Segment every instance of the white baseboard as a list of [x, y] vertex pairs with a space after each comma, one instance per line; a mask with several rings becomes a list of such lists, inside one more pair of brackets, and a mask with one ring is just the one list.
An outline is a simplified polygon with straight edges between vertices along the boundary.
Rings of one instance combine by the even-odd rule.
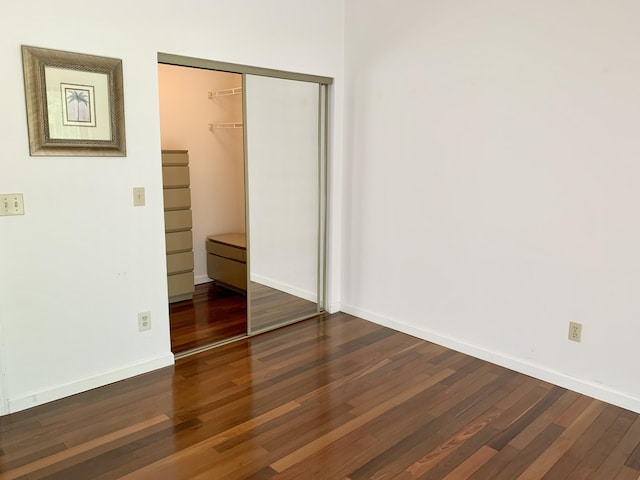
[[199, 275], [194, 277], [194, 285], [198, 285], [211, 282], [213, 281], [212, 279], [207, 276], [209, 275]]
[[170, 353], [163, 356], [128, 365], [118, 369], [98, 374], [94, 376], [85, 378], [68, 383], [34, 391], [14, 398], [9, 398], [9, 413], [13, 413], [86, 391], [158, 369], [174, 364], [174, 355]]
[[531, 362], [496, 351], [491, 350], [427, 329], [396, 320], [365, 310], [352, 306], [343, 304], [341, 311], [395, 330], [472, 356], [559, 386], [638, 413], [640, 413], [640, 399], [629, 395], [624, 392], [593, 382], [565, 374]]
[[317, 302], [317, 293], [300, 289], [294, 286], [277, 281], [260, 275], [252, 274], [250, 280], [259, 283], [268, 287], [273, 288], [297, 297], [313, 302]]
[[328, 304], [326, 307], [327, 312], [331, 314], [336, 313], [341, 311], [341, 303], [339, 302], [335, 302]]

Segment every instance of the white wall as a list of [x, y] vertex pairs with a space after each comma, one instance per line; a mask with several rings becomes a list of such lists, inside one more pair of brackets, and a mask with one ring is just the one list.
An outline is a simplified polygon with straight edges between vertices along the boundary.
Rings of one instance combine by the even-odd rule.
[[[640, 216], [636, 213], [640, 200], [640, 111], [639, 2], [624, 0], [512, 2], [508, 1], [347, 0], [346, 5], [346, 37], [345, 156], [348, 160], [345, 187], [343, 309], [615, 403], [640, 412], [640, 381], [637, 374], [637, 340], [640, 336]], [[584, 323], [582, 344], [567, 341], [568, 321]]]
[[209, 98], [207, 93], [242, 86], [242, 75], [162, 64], [158, 66], [160, 103], [161, 144], [163, 149], [189, 150], [190, 184], [193, 222], [194, 272], [196, 285], [210, 281], [207, 274], [206, 237], [215, 234], [245, 232], [245, 227], [243, 129], [219, 129], [209, 130], [209, 125], [217, 123], [242, 122], [242, 94]]
[[[0, 129], [3, 133], [3, 149], [0, 158], [0, 192], [24, 194], [26, 216], [0, 219], [0, 296], [1, 368], [4, 378], [4, 411], [14, 411], [171, 363], [165, 271], [161, 180], [157, 53], [162, 52], [335, 77], [332, 142], [333, 184], [338, 186], [333, 218], [339, 221], [339, 194], [342, 142], [343, 0], [329, 0], [319, 3], [292, 0], [245, 0], [238, 2], [214, 0], [159, 1], [149, 6], [122, 0], [82, 5], [84, 9], [99, 9], [100, 16], [71, 18], [66, 10], [46, 0], [33, 0], [5, 5], [0, 20], [0, 55], [3, 60]], [[114, 57], [123, 59], [127, 147], [126, 158], [29, 157], [20, 48], [21, 44]], [[151, 310], [153, 329], [142, 334], [137, 332], [137, 312]], [[132, 207], [132, 186], [146, 186], [147, 207]], [[333, 250], [331, 269], [335, 272], [340, 252]]]

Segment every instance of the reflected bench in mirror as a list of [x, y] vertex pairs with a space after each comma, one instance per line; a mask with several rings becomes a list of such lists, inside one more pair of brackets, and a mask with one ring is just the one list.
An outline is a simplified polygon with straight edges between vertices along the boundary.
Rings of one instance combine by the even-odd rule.
[[247, 285], [246, 260], [246, 235], [243, 233], [228, 233], [224, 234], [211, 235], [207, 237], [206, 243], [207, 259], [207, 275], [219, 286], [233, 290], [240, 293], [246, 294]]

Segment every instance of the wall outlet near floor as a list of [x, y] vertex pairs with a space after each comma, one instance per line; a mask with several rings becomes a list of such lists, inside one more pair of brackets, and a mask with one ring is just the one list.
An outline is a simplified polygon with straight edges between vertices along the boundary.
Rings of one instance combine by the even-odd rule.
[[140, 332], [150, 330], [151, 328], [151, 315], [149, 311], [145, 312], [142, 312], [138, 313], [138, 327]]
[[581, 342], [582, 330], [582, 324], [577, 322], [569, 322], [569, 330], [568, 339], [572, 341], [579, 342]]

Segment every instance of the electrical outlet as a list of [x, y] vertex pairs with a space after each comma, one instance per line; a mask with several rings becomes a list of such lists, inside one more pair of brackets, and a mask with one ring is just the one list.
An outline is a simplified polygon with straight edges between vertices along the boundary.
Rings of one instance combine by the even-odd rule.
[[145, 312], [140, 312], [138, 315], [138, 327], [140, 332], [150, 330], [151, 328], [151, 315], [149, 311]]
[[579, 342], [581, 342], [582, 330], [582, 325], [581, 323], [573, 322], [569, 322], [569, 330], [568, 339], [572, 341]]

